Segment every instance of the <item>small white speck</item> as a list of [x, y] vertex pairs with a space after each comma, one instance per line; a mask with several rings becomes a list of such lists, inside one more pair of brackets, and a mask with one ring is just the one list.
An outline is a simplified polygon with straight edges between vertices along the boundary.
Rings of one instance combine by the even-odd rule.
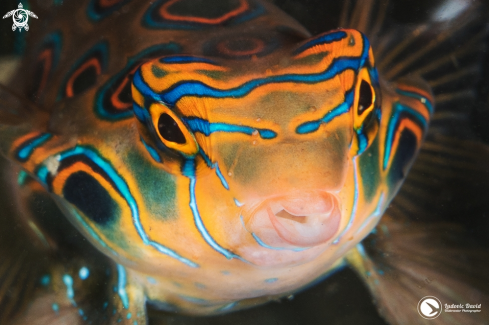
[[231, 176], [234, 174], [232, 172], [228, 172], [228, 176], [232, 177]]
[[256, 121], [259, 122], [262, 120], [259, 118], [257, 118]]
[[424, 105], [426, 103], [426, 99], [425, 98], [421, 98], [421, 101]]
[[258, 134], [258, 130], [254, 130], [252, 133], [253, 136], [257, 136]]
[[60, 156], [58, 155], [56, 156], [52, 156], [48, 158], [45, 162], [45, 165], [48, 171], [54, 176], [56, 175], [60, 164]]
[[255, 145], [256, 145], [257, 141], [253, 141], [252, 144]]

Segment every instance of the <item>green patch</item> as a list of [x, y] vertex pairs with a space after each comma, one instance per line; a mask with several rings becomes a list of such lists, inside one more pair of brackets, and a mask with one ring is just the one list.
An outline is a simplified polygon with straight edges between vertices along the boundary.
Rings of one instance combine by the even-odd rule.
[[322, 61], [328, 54], [329, 56], [329, 52], [324, 52], [322, 53], [314, 54], [298, 59], [294, 60], [293, 63], [295, 65], [315, 65]]
[[216, 80], [220, 80], [224, 79], [225, 75], [226, 75], [225, 72], [221, 71], [203, 70], [196, 70], [197, 73], [204, 75], [208, 77]]
[[157, 78], [161, 78], [165, 77], [168, 73], [168, 72], [162, 69], [156, 65], [152, 65], [152, 71], [153, 75]]
[[361, 177], [363, 184], [362, 184], [364, 196], [366, 201], [371, 202], [376, 194], [379, 186], [380, 177], [379, 172], [379, 159], [378, 136], [368, 150], [363, 153], [359, 158], [359, 169]]
[[168, 173], [164, 170], [156, 167], [147, 159], [141, 155], [138, 151], [132, 150], [127, 154], [126, 159], [127, 168], [130, 170], [138, 185], [137, 189], [143, 198], [142, 204], [150, 211], [152, 215], [161, 220], [170, 220], [177, 217], [176, 200], [176, 186], [174, 176]]
[[219, 149], [221, 152], [222, 158], [224, 162], [224, 167], [223, 165], [224, 170], [229, 170], [234, 162], [238, 152], [240, 146], [245, 145], [242, 143], [228, 143], [220, 145]]

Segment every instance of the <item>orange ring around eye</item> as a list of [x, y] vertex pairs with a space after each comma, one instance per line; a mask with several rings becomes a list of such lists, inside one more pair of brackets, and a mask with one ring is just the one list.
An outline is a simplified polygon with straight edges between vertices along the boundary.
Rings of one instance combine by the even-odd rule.
[[[354, 117], [353, 121], [353, 125], [356, 130], [360, 129], [364, 122], [366, 118], [373, 109], [375, 105], [376, 95], [375, 91], [371, 84], [371, 79], [367, 68], [363, 68], [360, 72], [358, 76], [357, 83], [355, 87], [355, 92], [353, 108], [353, 113]], [[360, 88], [362, 81], [366, 81], [371, 88], [372, 96], [372, 100], [370, 106], [366, 108], [365, 107], [363, 111], [359, 116], [358, 112], [359, 110]]]
[[[183, 123], [179, 117], [171, 110], [167, 107], [161, 103], [153, 103], [149, 108], [153, 124], [158, 135], [163, 144], [169, 148], [176, 150], [189, 157], [195, 156], [198, 153], [199, 147], [194, 136], [187, 128]], [[166, 140], [161, 135], [159, 131], [158, 125], [159, 119], [162, 114], [166, 114], [170, 116], [177, 124], [185, 139], [185, 143], [182, 144]]]

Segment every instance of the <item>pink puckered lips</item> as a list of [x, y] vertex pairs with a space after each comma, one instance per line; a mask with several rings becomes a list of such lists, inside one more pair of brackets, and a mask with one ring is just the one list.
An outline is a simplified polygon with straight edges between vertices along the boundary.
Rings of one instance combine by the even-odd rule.
[[331, 239], [337, 232], [341, 221], [341, 214], [338, 202], [335, 196], [329, 193], [321, 191], [316, 191], [312, 192], [305, 192], [268, 199], [260, 205], [259, 209], [255, 211], [252, 222], [250, 223], [251, 231], [257, 234], [261, 234], [260, 239], [268, 244], [275, 245], [283, 240], [285, 244], [291, 245], [297, 247], [313, 247], [324, 243]]

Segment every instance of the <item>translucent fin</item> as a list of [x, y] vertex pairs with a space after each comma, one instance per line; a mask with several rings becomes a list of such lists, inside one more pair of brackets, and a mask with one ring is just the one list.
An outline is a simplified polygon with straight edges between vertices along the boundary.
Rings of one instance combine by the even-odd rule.
[[[417, 313], [417, 305], [420, 299], [426, 296], [436, 296], [443, 304], [489, 304], [489, 241], [487, 237], [488, 222], [484, 216], [489, 210], [487, 195], [489, 172], [487, 165], [489, 158], [489, 147], [476, 141], [463, 140], [442, 134], [435, 128], [430, 130], [430, 134], [399, 193], [394, 200], [374, 232], [349, 257], [349, 261], [366, 281], [378, 304], [381, 314], [393, 324], [486, 324], [489, 319], [489, 310], [482, 308], [482, 312], [474, 313], [461, 312], [457, 313], [443, 312], [435, 320], [425, 320]], [[461, 128], [464, 122], [454, 120], [454, 124], [446, 124], [446, 130]]]
[[[461, 229], [453, 225], [436, 223], [427, 224], [395, 219], [386, 215], [377, 228], [377, 233], [371, 235], [350, 254], [349, 260], [367, 283], [373, 295], [382, 316], [391, 324], [486, 324], [489, 319], [489, 310], [483, 307], [489, 304], [489, 286], [487, 264], [489, 253], [485, 250], [470, 244]], [[421, 317], [417, 310], [418, 303], [424, 296], [436, 296], [443, 304], [482, 304], [481, 312], [474, 313], [462, 312], [454, 313], [442, 311], [436, 319], [427, 320]]]
[[12, 148], [14, 142], [30, 134], [39, 133], [37, 134], [46, 133], [48, 120], [49, 118], [47, 114], [30, 102], [19, 97], [9, 90], [1, 85], [0, 86], [0, 153], [8, 157]]
[[[435, 96], [437, 114], [446, 114], [445, 111], [458, 112], [471, 108], [471, 102], [477, 98], [476, 88], [482, 77], [484, 55], [487, 45], [485, 41], [489, 31], [485, 14], [487, 5], [482, 1], [461, 2], [457, 5], [452, 3], [451, 11], [444, 8], [451, 3], [447, 1], [432, 6], [428, 19], [421, 23], [404, 25], [391, 21], [386, 13], [395, 7], [394, 1], [379, 0], [375, 1], [357, 1], [350, 13], [346, 4], [342, 16], [350, 18], [343, 18], [344, 26], [359, 29], [369, 37], [375, 56], [379, 73], [385, 80], [394, 81], [407, 75], [423, 77], [431, 87]], [[449, 11], [451, 16], [446, 16]]]
[[36, 111], [35, 107], [31, 103], [27, 101], [22, 99], [0, 84], [0, 126], [11, 125], [16, 125], [27, 122], [32, 118]]
[[[388, 211], [389, 215], [397, 219], [406, 218], [414, 221], [433, 222], [455, 222], [465, 225], [478, 240], [484, 241], [489, 224], [484, 215], [489, 209], [489, 203], [487, 199], [487, 192], [489, 185], [489, 171], [487, 167], [489, 160], [489, 147], [481, 143], [474, 141], [462, 140], [441, 134], [440, 130], [432, 128], [403, 186]], [[463, 129], [460, 124], [457, 129]]]
[[82, 324], [105, 325], [114, 325], [118, 324], [127, 325], [147, 325], [144, 291], [131, 278], [130, 274], [126, 274], [124, 269], [119, 266], [107, 261], [104, 256], [92, 256], [91, 260], [82, 257], [65, 259], [61, 262], [52, 263], [48, 272], [40, 279], [45, 279], [44, 285], [39, 287], [27, 308], [12, 321], [14, 325], [28, 325], [32, 324], [43, 325]]
[[[10, 324], [9, 321], [18, 313], [23, 311], [39, 286], [39, 282], [42, 273], [46, 268], [46, 262], [39, 250], [25, 233], [25, 229], [18, 220], [15, 219], [15, 215], [7, 190], [4, 191], [3, 185], [5, 181], [1, 179], [2, 188], [0, 188], [1, 195], [0, 228], [0, 324]], [[0, 158], [0, 170], [8, 163]]]
[[[146, 325], [146, 318], [144, 290], [132, 282], [131, 275], [89, 244], [65, 217], [45, 190], [32, 178], [11, 163], [0, 158], [1, 170], [7, 171], [4, 176], [7, 180], [0, 182], [2, 195], [0, 205], [0, 274], [0, 324], [29, 325], [33, 324], [40, 325], [84, 324], [103, 325], [109, 324]], [[8, 182], [16, 182], [15, 198], [6, 196], [13, 193], [12, 189], [3, 188]], [[14, 204], [24, 207], [14, 209]]]

